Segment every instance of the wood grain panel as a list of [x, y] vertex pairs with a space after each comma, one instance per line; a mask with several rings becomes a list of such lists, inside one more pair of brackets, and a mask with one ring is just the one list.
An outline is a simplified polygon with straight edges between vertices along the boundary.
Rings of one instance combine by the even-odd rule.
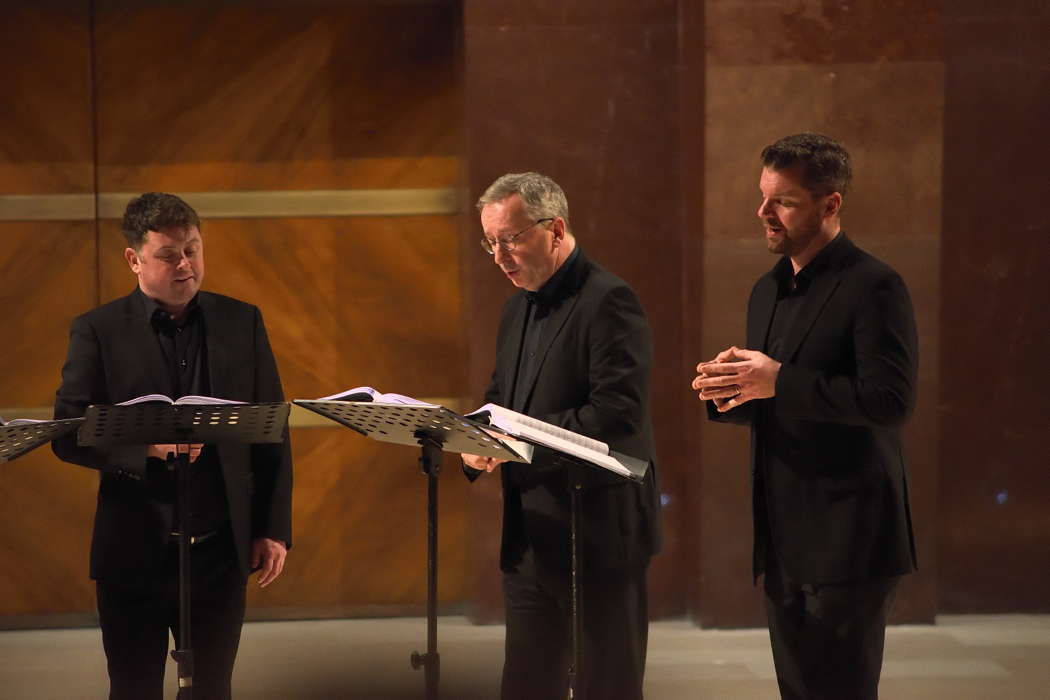
[[97, 486], [97, 472], [58, 461], [46, 445], [29, 454], [0, 466], [0, 488], [4, 495], [4, 506], [0, 511], [0, 561], [4, 561], [4, 572], [0, 579], [0, 627], [6, 615], [42, 615], [92, 611], [94, 607], [94, 587], [88, 577], [88, 560]]
[[6, 311], [3, 341], [0, 345], [0, 362], [6, 369], [0, 376], [0, 406], [51, 406], [60, 380], [60, 371], [66, 355], [69, 324], [73, 317], [93, 307], [97, 298], [95, 263], [95, 239], [93, 222], [0, 222], [0, 281], [0, 303]]
[[[343, 428], [296, 430], [293, 435], [296, 468], [294, 501], [295, 541], [284, 576], [277, 585], [259, 591], [253, 585], [249, 604], [261, 607], [340, 607], [355, 611], [371, 606], [421, 606], [426, 598], [426, 480], [416, 465], [417, 452], [412, 448], [374, 442]], [[465, 493], [468, 486], [452, 457], [445, 460], [440, 477], [439, 564], [439, 592], [441, 601], [455, 601], [463, 598], [466, 549]]]
[[[352, 180], [365, 187], [425, 187], [451, 184], [459, 147], [457, 78], [454, 58], [456, 11], [452, 5], [405, 3], [304, 4], [300, 3], [131, 3], [107, 1], [98, 2], [99, 179], [103, 191], [235, 189], [339, 189]], [[157, 51], [158, 46], [179, 47], [170, 51]]]
[[3, 86], [3, 109], [0, 113], [0, 192], [24, 194], [90, 192], [93, 187], [93, 147], [92, 142], [89, 3], [85, 0], [49, 1], [37, 3], [5, 3], [0, 24], [0, 80]]

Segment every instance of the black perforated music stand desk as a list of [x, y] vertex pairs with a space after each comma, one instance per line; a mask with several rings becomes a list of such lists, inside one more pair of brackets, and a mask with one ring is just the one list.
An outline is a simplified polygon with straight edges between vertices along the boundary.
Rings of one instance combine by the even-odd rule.
[[0, 463], [11, 461], [20, 457], [42, 445], [68, 433], [84, 422], [84, 418], [73, 418], [59, 420], [43, 421], [13, 425], [7, 424], [0, 426]]
[[[103, 447], [134, 444], [140, 445], [169, 444], [187, 445], [197, 443], [217, 444], [226, 443], [246, 444], [283, 442], [290, 406], [284, 402], [256, 404], [183, 404], [143, 403], [128, 405], [92, 405], [87, 408], [83, 423], [78, 432], [78, 443], [82, 446]], [[180, 638], [172, 655], [178, 666], [179, 686], [186, 700], [192, 700], [193, 684], [193, 654], [190, 642], [190, 537], [186, 536], [186, 514], [189, 509], [189, 451], [175, 455], [168, 453], [168, 464], [176, 473], [176, 491], [174, 525], [178, 536], [179, 556], [179, 602]]]

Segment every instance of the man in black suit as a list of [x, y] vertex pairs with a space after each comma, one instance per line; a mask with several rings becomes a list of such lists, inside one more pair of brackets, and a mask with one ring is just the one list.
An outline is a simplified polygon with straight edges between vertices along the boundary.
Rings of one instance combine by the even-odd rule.
[[747, 349], [731, 347], [699, 366], [693, 384], [714, 420], [751, 425], [754, 523], [754, 576], [764, 572], [765, 604], [781, 697], [792, 700], [865, 700], [877, 698], [887, 614], [899, 577], [917, 568], [900, 431], [914, 407], [917, 366], [917, 339], [911, 303], [903, 280], [893, 269], [856, 247], [840, 229], [840, 211], [851, 173], [848, 152], [834, 140], [815, 134], [800, 134], [782, 139], [763, 150], [759, 211], [769, 251], [784, 257], [754, 285], [747, 310]]
[[[243, 302], [199, 290], [204, 271], [204, 245], [196, 212], [182, 200], [170, 194], [147, 193], [130, 201], [122, 222], [128, 246], [123, 254], [139, 282], [134, 292], [76, 318], [72, 323], [69, 348], [55, 405], [55, 419], [82, 416], [89, 404], [112, 404], [155, 392], [175, 398], [185, 395], [207, 395], [249, 402], [282, 402], [282, 388], [259, 310]], [[111, 683], [110, 699], [161, 700], [169, 628], [178, 639], [177, 571], [177, 536], [172, 527], [174, 480], [164, 461], [168, 453], [186, 446], [144, 445], [105, 449], [79, 447], [73, 435], [53, 442], [54, 452], [63, 460], [101, 471], [91, 557], [91, 577], [96, 580], [98, 610]], [[194, 650], [194, 687], [196, 700], [227, 699], [245, 608], [245, 585], [251, 569], [260, 568], [259, 585], [268, 585], [281, 573], [291, 538], [292, 472], [289, 443], [274, 445], [191, 445], [191, 508], [186, 535], [192, 537], [192, 646]]]
[[[479, 199], [484, 248], [518, 291], [504, 306], [498, 335], [496, 364], [485, 400], [610, 444], [609, 448], [650, 462], [645, 483], [637, 484], [584, 467], [582, 499], [583, 540], [582, 557], [583, 638], [576, 698], [631, 700], [641, 698], [647, 639], [646, 571], [650, 557], [659, 550], [659, 506], [649, 406], [651, 335], [643, 309], [629, 285], [588, 259], [578, 247], [568, 224], [568, 206], [562, 189], [551, 178], [535, 173], [507, 174], [494, 182]], [[561, 700], [566, 696], [570, 655], [570, 495], [567, 470], [555, 462], [552, 452], [537, 448], [531, 464], [501, 463], [504, 509], [500, 565], [503, 575], [507, 635], [501, 693], [503, 700]], [[465, 468], [470, 478], [493, 470], [501, 461], [464, 454]]]

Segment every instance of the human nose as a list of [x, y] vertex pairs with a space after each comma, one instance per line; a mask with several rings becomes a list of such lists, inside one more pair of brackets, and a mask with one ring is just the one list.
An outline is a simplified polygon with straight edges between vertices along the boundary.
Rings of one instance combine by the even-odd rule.
[[768, 216], [768, 212], [770, 201], [768, 198], [763, 198], [755, 214], [760, 218], [764, 219]]
[[182, 253], [177, 263], [176, 267], [186, 269], [190, 268], [190, 260], [188, 256]]
[[501, 260], [507, 259], [510, 255], [501, 245], [497, 243], [494, 247], [493, 257], [494, 261], [497, 265], [501, 265]]

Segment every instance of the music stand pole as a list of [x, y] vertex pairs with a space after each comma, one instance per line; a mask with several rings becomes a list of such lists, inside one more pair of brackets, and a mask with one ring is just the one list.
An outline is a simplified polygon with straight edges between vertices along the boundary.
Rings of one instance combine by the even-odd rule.
[[413, 669], [423, 668], [425, 676], [426, 700], [437, 700], [440, 675], [440, 659], [437, 649], [437, 541], [438, 483], [437, 479], [440, 468], [442, 445], [438, 440], [424, 432], [420, 431], [415, 434], [421, 447], [420, 468], [427, 477], [427, 602], [427, 650], [425, 655], [413, 650], [410, 659]]
[[189, 443], [185, 442], [187, 451], [183, 453], [174, 453], [168, 453], [166, 461], [169, 469], [174, 469], [176, 480], [176, 494], [174, 508], [174, 529], [178, 536], [178, 573], [179, 633], [175, 649], [170, 653], [177, 665], [178, 685], [180, 690], [181, 700], [193, 700], [194, 657], [192, 648], [191, 615], [191, 560], [190, 551], [191, 539], [188, 535], [188, 517], [187, 506], [190, 500], [190, 478]]
[[[569, 683], [568, 696], [569, 700], [575, 699], [576, 682], [580, 671], [582, 628], [582, 598], [579, 580], [582, 563], [581, 550], [582, 527], [581, 504], [581, 495], [582, 485], [578, 478], [571, 478], [571, 530], [570, 534], [571, 550], [571, 589], [570, 612], [572, 632], [572, 661], [568, 676]], [[569, 473], [572, 477], [574, 469], [570, 466]]]

